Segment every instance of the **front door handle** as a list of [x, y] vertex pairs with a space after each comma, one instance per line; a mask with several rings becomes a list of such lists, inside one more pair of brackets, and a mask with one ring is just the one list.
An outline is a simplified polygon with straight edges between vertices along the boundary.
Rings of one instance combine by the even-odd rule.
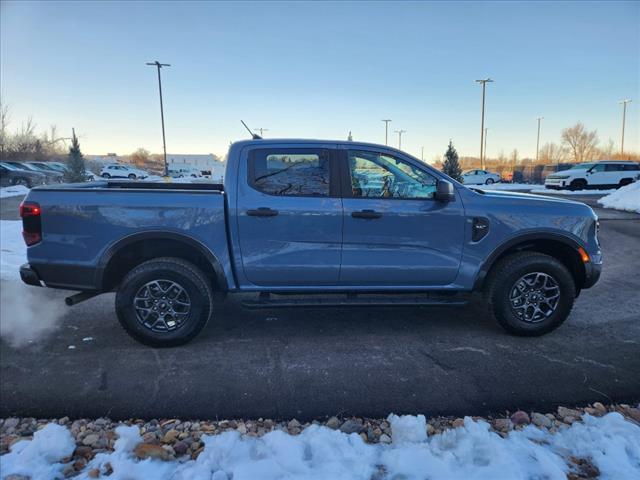
[[377, 219], [382, 217], [384, 215], [380, 212], [379, 212], [372, 210], [363, 210], [359, 211], [356, 211], [351, 213], [352, 218], [373, 219]]
[[256, 209], [250, 209], [246, 211], [246, 212], [248, 216], [271, 217], [276, 216], [280, 213], [278, 211], [267, 207], [260, 207]]

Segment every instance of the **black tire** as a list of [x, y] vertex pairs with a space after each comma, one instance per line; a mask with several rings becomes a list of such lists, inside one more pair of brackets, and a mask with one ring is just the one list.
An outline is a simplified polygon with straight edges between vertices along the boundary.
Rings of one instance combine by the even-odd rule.
[[486, 180], [485, 183], [486, 185], [490, 185], [494, 183], [494, 180], [490, 178]]
[[[537, 336], [545, 334], [559, 327], [569, 315], [573, 306], [576, 295], [576, 286], [572, 275], [566, 267], [555, 258], [545, 254], [534, 252], [520, 252], [508, 256], [498, 262], [492, 269], [487, 280], [485, 295], [490, 312], [504, 329], [509, 333], [521, 336]], [[548, 276], [556, 283], [559, 296], [553, 310], [548, 315], [544, 315], [540, 320], [528, 321], [516, 314], [516, 307], [512, 306], [512, 295], [516, 290], [516, 284], [523, 285], [518, 281], [528, 275], [533, 275], [537, 273], [541, 273]], [[518, 310], [522, 316], [523, 311]]]
[[573, 191], [586, 189], [588, 185], [586, 180], [582, 179], [578, 179], [571, 182], [569, 189]]
[[[126, 332], [139, 342], [152, 347], [172, 347], [184, 344], [193, 339], [206, 325], [212, 313], [213, 295], [210, 283], [205, 275], [196, 266], [189, 262], [178, 258], [168, 257], [162, 257], [145, 262], [136, 267], [125, 276], [118, 289], [115, 302], [117, 315], [120, 323]], [[183, 289], [190, 304], [188, 312], [179, 322], [177, 326], [171, 330], [159, 331], [146, 325], [134, 306], [134, 300], [146, 286], [155, 281], [174, 283]], [[155, 319], [159, 318], [156, 313], [149, 312], [149, 316], [156, 315]], [[153, 297], [162, 302], [161, 298], [172, 298], [168, 297]], [[167, 322], [161, 320], [168, 329]], [[153, 301], [152, 297], [145, 297]]]
[[622, 179], [619, 183], [619, 184], [618, 188], [620, 188], [628, 185], [634, 182], [632, 181], [634, 180], [627, 178], [626, 179]]
[[135, 174], [131, 173], [133, 174], [129, 174], [128, 177], [131, 180], [135, 180], [137, 178]]
[[28, 188], [32, 188], [32, 185], [28, 178], [19, 177], [13, 180], [13, 185], [22, 185], [27, 187]]
[[110, 179], [111, 177], [111, 175], [110, 174], [105, 172], [105, 174], [104, 172], [101, 176], [106, 179]]

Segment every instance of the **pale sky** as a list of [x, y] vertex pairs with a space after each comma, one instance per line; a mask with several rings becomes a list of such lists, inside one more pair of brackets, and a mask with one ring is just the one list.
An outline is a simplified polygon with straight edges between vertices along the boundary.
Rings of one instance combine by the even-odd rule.
[[487, 87], [488, 156], [518, 148], [521, 156], [535, 156], [536, 117], [543, 116], [541, 142], [559, 142], [561, 130], [581, 120], [589, 129], [597, 129], [603, 144], [610, 138], [620, 147], [622, 98], [634, 99], [628, 108], [625, 150], [640, 150], [640, 2], [392, 2], [256, 2], [25, 2], [1, 2], [0, 59], [2, 103], [10, 105], [12, 130], [31, 115], [41, 131], [53, 123], [65, 135], [75, 126], [85, 154], [130, 153], [140, 146], [158, 153], [162, 148], [156, 71], [144, 63], [156, 60], [173, 65], [162, 70], [168, 152], [224, 154], [230, 141], [247, 138], [240, 119], [253, 128], [264, 127], [266, 137], [346, 139], [350, 129], [355, 140], [384, 143], [384, 118], [391, 118], [389, 143], [397, 147], [396, 129], [404, 129], [402, 149], [419, 157], [423, 145], [427, 161], [443, 154], [451, 138], [461, 155], [479, 155], [481, 89], [473, 80], [488, 77], [496, 81]]

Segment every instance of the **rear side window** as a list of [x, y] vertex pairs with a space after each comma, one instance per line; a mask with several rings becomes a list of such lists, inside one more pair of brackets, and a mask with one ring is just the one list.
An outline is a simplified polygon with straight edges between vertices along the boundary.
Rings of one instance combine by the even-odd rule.
[[606, 167], [606, 171], [609, 172], [613, 172], [622, 171], [623, 169], [623, 165], [619, 164], [607, 164]]
[[623, 170], [626, 171], [640, 171], [640, 164], [624, 164], [623, 167], [624, 167]]
[[328, 150], [318, 149], [284, 149], [280, 150], [272, 149], [259, 149], [252, 152], [249, 159], [249, 182], [253, 188], [266, 194], [284, 196], [330, 196], [330, 158]]

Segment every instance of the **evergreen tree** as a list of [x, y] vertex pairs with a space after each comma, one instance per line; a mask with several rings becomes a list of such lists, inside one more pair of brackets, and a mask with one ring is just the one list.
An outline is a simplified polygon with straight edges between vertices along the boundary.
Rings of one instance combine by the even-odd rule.
[[65, 181], [74, 183], [75, 182], [84, 182], [86, 179], [86, 170], [84, 158], [81, 152], [79, 142], [74, 130], [72, 130], [73, 134], [72, 137], [72, 141], [67, 160], [67, 170], [65, 174]]
[[448, 148], [444, 156], [444, 161], [442, 169], [443, 172], [452, 178], [462, 183], [462, 171], [459, 162], [459, 158], [457, 152], [453, 146], [452, 141], [449, 142]]

